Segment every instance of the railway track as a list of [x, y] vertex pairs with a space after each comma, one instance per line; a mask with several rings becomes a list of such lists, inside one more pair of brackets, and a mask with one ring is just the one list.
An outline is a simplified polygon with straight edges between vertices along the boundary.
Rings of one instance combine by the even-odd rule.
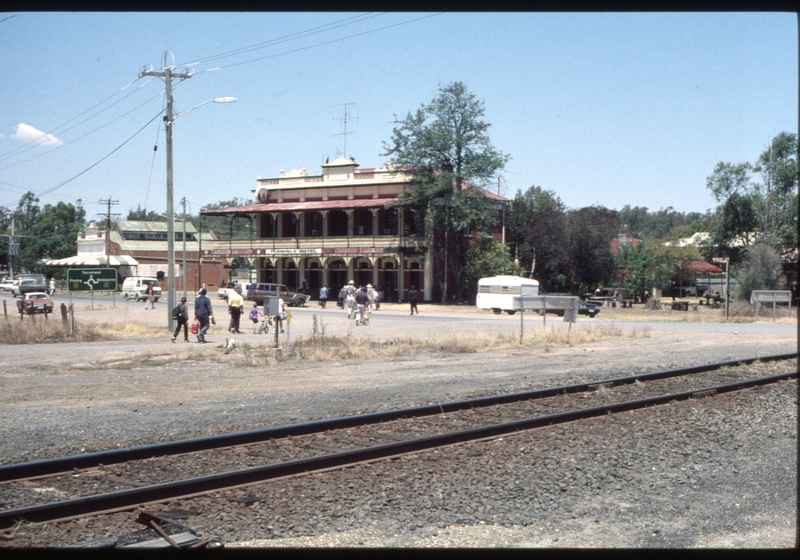
[[[277, 478], [338, 467], [470, 441], [496, 437], [513, 432], [727, 392], [797, 377], [797, 368], [781, 374], [754, 378], [748, 367], [755, 363], [797, 359], [797, 353], [656, 372], [538, 390], [251, 431], [0, 467], [3, 494], [20, 495], [25, 503], [10, 503], [0, 514], [0, 529], [6, 529], [22, 521], [35, 523], [133, 508], [141, 504], [164, 501]], [[53, 494], [63, 496], [61, 501], [36, 503]], [[187, 478], [172, 480], [169, 474], [176, 472]], [[15, 491], [25, 485], [31, 488], [30, 494]], [[51, 492], [37, 491], [47, 487]]]

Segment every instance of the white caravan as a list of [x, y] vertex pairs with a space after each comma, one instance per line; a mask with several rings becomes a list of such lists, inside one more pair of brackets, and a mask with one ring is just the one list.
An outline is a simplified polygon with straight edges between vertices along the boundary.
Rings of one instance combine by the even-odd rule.
[[514, 298], [518, 296], [539, 296], [539, 284], [538, 280], [516, 276], [502, 275], [491, 277], [483, 278], [478, 281], [478, 291], [476, 301], [476, 307], [483, 309], [490, 309], [497, 315], [504, 311], [511, 315], [515, 314]]

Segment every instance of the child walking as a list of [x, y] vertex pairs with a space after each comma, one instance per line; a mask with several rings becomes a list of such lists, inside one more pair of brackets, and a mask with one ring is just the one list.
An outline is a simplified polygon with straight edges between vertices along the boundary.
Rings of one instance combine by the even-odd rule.
[[249, 318], [253, 323], [254, 327], [253, 328], [253, 334], [256, 334], [259, 322], [259, 318], [260, 314], [257, 303], [254, 302], [251, 310], [249, 314]]

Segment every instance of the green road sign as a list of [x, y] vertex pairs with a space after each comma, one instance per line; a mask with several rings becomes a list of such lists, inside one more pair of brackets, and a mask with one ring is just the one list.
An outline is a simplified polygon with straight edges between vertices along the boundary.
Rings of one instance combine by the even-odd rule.
[[117, 272], [115, 268], [100, 268], [98, 269], [69, 269], [67, 277], [68, 283], [68, 291], [109, 291], [117, 289]]

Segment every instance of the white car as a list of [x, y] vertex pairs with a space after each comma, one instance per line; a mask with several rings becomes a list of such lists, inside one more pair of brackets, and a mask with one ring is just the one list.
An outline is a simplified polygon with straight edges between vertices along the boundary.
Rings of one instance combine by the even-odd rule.
[[17, 281], [9, 279], [5, 279], [1, 281], [0, 282], [0, 291], [6, 292], [8, 291], [12, 291], [13, 286], [14, 286]]

